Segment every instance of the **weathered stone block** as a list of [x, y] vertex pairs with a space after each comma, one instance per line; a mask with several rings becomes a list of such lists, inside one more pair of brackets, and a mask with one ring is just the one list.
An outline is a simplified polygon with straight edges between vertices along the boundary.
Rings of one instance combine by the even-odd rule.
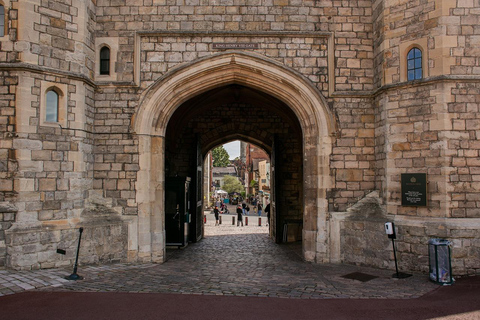
[[39, 179], [39, 191], [55, 191], [57, 187], [56, 180], [57, 179], [53, 179], [46, 178], [42, 179]]

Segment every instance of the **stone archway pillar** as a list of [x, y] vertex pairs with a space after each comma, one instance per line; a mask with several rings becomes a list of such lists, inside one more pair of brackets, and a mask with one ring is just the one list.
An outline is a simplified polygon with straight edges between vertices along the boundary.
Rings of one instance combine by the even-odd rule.
[[304, 166], [303, 170], [304, 186], [304, 204], [303, 227], [302, 243], [303, 247], [303, 255], [305, 260], [313, 262], [316, 260], [317, 251], [317, 240], [319, 228], [318, 223], [318, 217], [322, 208], [317, 208], [318, 204], [317, 202], [318, 165], [315, 150], [316, 145], [315, 140], [311, 141], [312, 145], [308, 147], [309, 142], [304, 137], [304, 160], [303, 162]]
[[332, 185], [332, 179], [330, 175], [329, 157], [332, 141], [332, 137], [326, 133], [322, 136], [304, 135], [304, 141], [304, 200], [303, 250], [304, 260], [321, 263], [329, 262], [330, 255], [329, 238], [329, 217], [327, 191]]
[[136, 200], [138, 204], [138, 228], [131, 233], [129, 228], [129, 252], [138, 252], [138, 257], [134, 258], [134, 254], [128, 256], [130, 260], [136, 260], [148, 262], [163, 262], [165, 259], [165, 247], [164, 198], [165, 189], [164, 176], [164, 137], [143, 135], [139, 135], [139, 153], [142, 154], [139, 160], [140, 169], [137, 175], [137, 196]]

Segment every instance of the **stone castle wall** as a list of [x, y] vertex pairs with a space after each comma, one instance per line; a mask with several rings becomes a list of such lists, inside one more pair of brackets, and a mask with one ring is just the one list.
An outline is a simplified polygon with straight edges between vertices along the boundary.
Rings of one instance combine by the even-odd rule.
[[[136, 2], [97, 3], [97, 35], [103, 39], [118, 37], [119, 43], [115, 68], [117, 81], [137, 82], [141, 89], [147, 88], [170, 71], [198, 59], [223, 52], [213, 47], [215, 43], [250, 43], [258, 45], [258, 49], [244, 50], [273, 59], [307, 77], [328, 99], [333, 109], [341, 118], [338, 122], [340, 130], [334, 154], [332, 172], [337, 182], [329, 200], [332, 207], [344, 210], [374, 188], [374, 162], [373, 150], [374, 124], [371, 97], [361, 98], [373, 90], [373, 60], [371, 6], [370, 1], [359, 1], [340, 4], [330, 1], [297, 3], [286, 1], [278, 1], [274, 4], [268, 1], [243, 2], [235, 3], [229, 1], [207, 7], [195, 0], [180, 6], [165, 2], [142, 6]], [[102, 106], [111, 104], [136, 106], [133, 90], [125, 94], [126, 89], [120, 89], [110, 101], [100, 102]], [[329, 74], [327, 57], [330, 53], [335, 55], [331, 62], [338, 67]], [[345, 98], [334, 98], [333, 91], [338, 97], [345, 93]], [[138, 69], [138, 79], [134, 73], [135, 65]], [[137, 31], [137, 39], [133, 38], [132, 31]], [[350, 98], [353, 94], [361, 97]], [[110, 113], [110, 118], [118, 117]]]
[[15, 101], [14, 88], [18, 81], [17, 77], [11, 75], [7, 72], [0, 72], [0, 90], [2, 93], [0, 96], [0, 133], [1, 137], [0, 142], [0, 266], [6, 265], [6, 254], [5, 231], [10, 228], [15, 220], [17, 209], [10, 201], [14, 196], [13, 187], [13, 181], [14, 175], [18, 168], [13, 147], [14, 128], [15, 118]]
[[[424, 265], [427, 237], [440, 236], [454, 240], [453, 253], [455, 270], [462, 273], [478, 273], [478, 234], [473, 231], [480, 217], [479, 152], [480, 117], [479, 106], [479, 0], [445, 1], [358, 1], [228, 0], [216, 2], [153, 0], [140, 2], [131, 0], [63, 1], [6, 1], [8, 21], [7, 36], [0, 38], [0, 179], [0, 263], [23, 269], [55, 266], [71, 263], [71, 256], [59, 261], [53, 252], [59, 242], [71, 248], [78, 225], [89, 225], [97, 231], [86, 231], [87, 262], [127, 260], [126, 248], [136, 245], [128, 237], [127, 225], [141, 213], [138, 207], [139, 142], [132, 130], [132, 122], [146, 90], [176, 70], [189, 67], [196, 61], [225, 52], [213, 46], [217, 43], [237, 43], [254, 44], [254, 48], [237, 50], [269, 59], [308, 79], [322, 94], [337, 123], [329, 164], [332, 183], [326, 198], [330, 214], [345, 212], [374, 189], [378, 191], [383, 215], [368, 218], [351, 208], [348, 220], [341, 222], [341, 261], [391, 268], [390, 248], [381, 241], [384, 221], [395, 220], [400, 229], [399, 254], [404, 257], [405, 267]], [[423, 172], [428, 174], [428, 207], [401, 207], [400, 202], [400, 173]], [[64, 116], [59, 126], [44, 124], [41, 119], [44, 91], [55, 85], [62, 91]], [[423, 79], [411, 83], [406, 80], [405, 54], [413, 46], [420, 46], [425, 58]], [[112, 75], [98, 75], [98, 51], [105, 44], [112, 51]], [[105, 240], [94, 251], [97, 237]], [[366, 244], [379, 243], [374, 251]], [[299, 211], [296, 203], [291, 211]]]
[[[21, 269], [58, 267], [73, 264], [78, 233], [77, 224], [92, 225], [85, 233], [82, 249], [88, 252], [83, 259], [90, 262], [122, 260], [121, 254], [125, 255], [125, 226], [119, 219], [111, 219], [118, 216], [111, 208], [109, 201], [92, 202], [94, 150], [95, 89], [93, 85], [95, 8], [92, 1], [74, 1], [70, 3], [31, 1], [12, 1], [7, 3], [8, 28], [6, 36], [1, 39], [2, 84], [1, 109], [2, 126], [0, 151], [2, 164], [1, 171], [2, 177], [0, 207], [0, 266], [6, 265]], [[54, 124], [41, 121], [45, 103], [45, 92], [50, 88], [57, 88], [60, 98], [59, 123]], [[67, 256], [61, 256], [56, 253], [56, 248], [67, 249]], [[105, 202], [110, 207], [101, 211]]]
[[[475, 46], [479, 36], [474, 27], [479, 21], [478, 1], [428, 1], [414, 4], [408, 1], [399, 1], [387, 7], [384, 2], [378, 1], [374, 10], [377, 25], [374, 30], [378, 33], [375, 61], [377, 71], [376, 85], [379, 89], [375, 102], [375, 143], [377, 187], [384, 202], [383, 215], [370, 222], [358, 210], [349, 217], [344, 226], [345, 260], [367, 265], [388, 266], [389, 246], [387, 241], [380, 236], [384, 222], [396, 220], [399, 237], [397, 245], [400, 266], [407, 270], [426, 271], [428, 266], [427, 241], [432, 238], [444, 238], [452, 240], [452, 254], [454, 274], [478, 274], [478, 253], [480, 249], [478, 240], [479, 196], [480, 185], [478, 176], [479, 162], [478, 126], [479, 122], [478, 59], [472, 58], [480, 53]], [[400, 174], [409, 172], [428, 173], [428, 207], [401, 207]], [[407, 83], [406, 74], [405, 55], [412, 46], [421, 47], [424, 58], [424, 79]], [[383, 254], [371, 254], [372, 244], [377, 252]]]

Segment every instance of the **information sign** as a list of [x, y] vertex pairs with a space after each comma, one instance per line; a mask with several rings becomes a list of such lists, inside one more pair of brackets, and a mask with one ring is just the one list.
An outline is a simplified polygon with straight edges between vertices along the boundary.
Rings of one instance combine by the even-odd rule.
[[401, 174], [401, 180], [402, 206], [427, 206], [427, 181], [425, 173], [410, 173], [408, 174]]
[[213, 49], [257, 49], [259, 48], [259, 44], [257, 43], [213, 43]]

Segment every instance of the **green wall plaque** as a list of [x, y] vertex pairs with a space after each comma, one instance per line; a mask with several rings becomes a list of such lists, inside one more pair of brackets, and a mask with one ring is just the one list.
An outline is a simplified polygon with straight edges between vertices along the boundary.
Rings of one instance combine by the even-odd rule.
[[402, 206], [427, 206], [427, 179], [425, 173], [411, 173], [407, 174], [401, 174], [401, 184], [402, 202]]

